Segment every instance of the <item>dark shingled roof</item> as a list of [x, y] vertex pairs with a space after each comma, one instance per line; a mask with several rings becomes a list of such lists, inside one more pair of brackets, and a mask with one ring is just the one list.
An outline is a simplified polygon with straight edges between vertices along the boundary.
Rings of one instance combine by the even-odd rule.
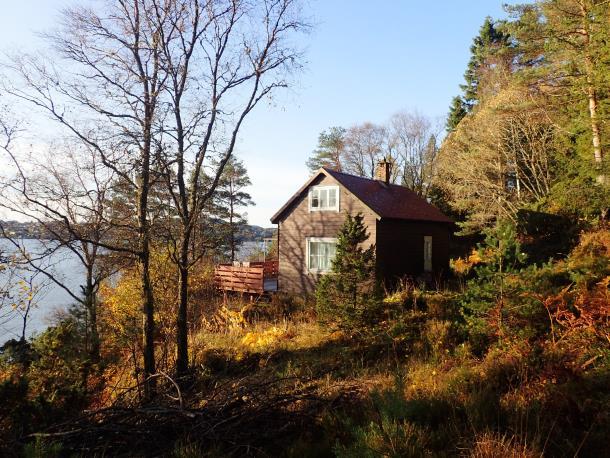
[[376, 213], [379, 217], [384, 218], [452, 223], [454, 221], [445, 215], [438, 209], [419, 196], [414, 192], [403, 186], [392, 184], [387, 184], [381, 181], [347, 174], [324, 168], [325, 171]]
[[444, 223], [453, 223], [454, 221], [445, 215], [438, 209], [412, 191], [405, 187], [392, 184], [387, 184], [381, 181], [347, 174], [322, 167], [272, 218], [272, 222], [276, 223], [292, 201], [305, 191], [314, 179], [322, 173], [332, 177], [368, 207], [381, 218], [400, 219], [404, 220], [437, 222]]

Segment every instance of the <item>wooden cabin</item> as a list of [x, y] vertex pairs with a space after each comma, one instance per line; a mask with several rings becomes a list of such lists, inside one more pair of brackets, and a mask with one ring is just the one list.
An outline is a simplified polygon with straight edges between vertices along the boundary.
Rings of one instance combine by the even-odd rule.
[[375, 180], [321, 168], [301, 187], [270, 220], [278, 226], [278, 249], [279, 257], [277, 290], [297, 294], [310, 294], [314, 292], [317, 280], [331, 268], [331, 262], [335, 253], [336, 237], [345, 219], [345, 212], [352, 214], [363, 213], [369, 236], [366, 246], [374, 244], [376, 248], [377, 270], [380, 279], [390, 286], [404, 276], [434, 278], [447, 272], [449, 267], [449, 244], [454, 222], [424, 199], [405, 187], [390, 183], [391, 164], [384, 160], [377, 165]]

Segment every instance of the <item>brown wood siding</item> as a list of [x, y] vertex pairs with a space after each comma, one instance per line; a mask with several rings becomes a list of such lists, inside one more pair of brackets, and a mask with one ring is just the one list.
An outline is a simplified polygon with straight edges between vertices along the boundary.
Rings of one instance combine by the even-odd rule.
[[279, 222], [278, 228], [281, 235], [279, 239], [279, 267], [278, 286], [279, 290], [295, 294], [313, 294], [319, 275], [308, 272], [306, 256], [306, 238], [311, 237], [336, 237], [345, 219], [345, 211], [353, 215], [360, 212], [364, 215], [364, 221], [369, 233], [369, 239], [366, 246], [374, 245], [376, 238], [376, 215], [361, 202], [331, 177], [321, 176], [311, 185], [338, 185], [340, 191], [339, 212], [331, 211], [320, 211], [310, 212], [308, 206], [308, 196], [307, 191], [287, 209], [284, 219]]
[[447, 274], [449, 267], [449, 245], [452, 226], [448, 224], [398, 220], [379, 220], [377, 224], [377, 266], [379, 274], [390, 286], [399, 278], [406, 276], [417, 276], [424, 273], [424, 236], [432, 236], [432, 267], [434, 276]]

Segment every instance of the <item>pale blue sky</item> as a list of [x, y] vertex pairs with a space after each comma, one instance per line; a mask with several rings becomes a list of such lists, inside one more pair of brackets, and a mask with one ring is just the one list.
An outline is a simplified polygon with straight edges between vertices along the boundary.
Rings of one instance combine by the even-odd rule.
[[[311, 34], [304, 37], [303, 45], [306, 49], [306, 67], [291, 90], [277, 95], [272, 103], [260, 105], [247, 121], [238, 144], [239, 155], [247, 165], [253, 185], [250, 191], [257, 205], [248, 211], [251, 223], [270, 227], [269, 218], [301, 185], [309, 176], [304, 162], [316, 145], [318, 133], [331, 126], [347, 126], [366, 121], [383, 122], [399, 110], [417, 110], [432, 117], [444, 116], [453, 96], [457, 94], [469, 56], [469, 47], [485, 17], [504, 18], [501, 0], [439, 0], [426, 2], [410, 0], [307, 0], [308, 10], [316, 25]], [[52, 28], [61, 7], [75, 2], [68, 0], [0, 0], [2, 14], [0, 18], [0, 48], [5, 51], [34, 50], [39, 44], [34, 32]]]

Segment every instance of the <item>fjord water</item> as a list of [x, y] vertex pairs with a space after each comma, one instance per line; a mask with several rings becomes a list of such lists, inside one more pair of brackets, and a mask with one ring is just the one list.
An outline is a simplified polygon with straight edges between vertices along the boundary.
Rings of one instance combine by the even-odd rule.
[[[75, 301], [63, 288], [48, 280], [46, 276], [40, 274], [35, 278], [34, 285], [40, 290], [28, 315], [26, 327], [26, 339], [43, 331], [52, 323], [53, 318], [66, 311]], [[44, 265], [52, 274], [56, 278], [74, 294], [79, 295], [85, 280], [85, 271], [77, 256], [71, 251], [65, 248], [61, 248], [38, 266]], [[0, 299], [0, 345], [11, 339], [20, 339], [23, 323], [22, 314], [11, 309], [12, 301], [8, 298], [4, 300]], [[52, 242], [33, 239], [22, 239], [18, 241], [30, 255], [35, 256], [44, 251], [45, 246]], [[263, 248], [262, 242], [246, 241], [241, 245], [237, 256], [238, 260], [245, 260]], [[15, 252], [16, 248], [9, 240], [0, 238], [0, 252], [5, 256]], [[0, 271], [0, 288], [4, 287], [4, 280], [8, 274]], [[22, 271], [21, 276], [32, 275]]]
[[[34, 288], [40, 288], [39, 293], [35, 296], [31, 310], [28, 316], [26, 328], [26, 339], [44, 330], [52, 321], [53, 317], [67, 309], [74, 301], [64, 289], [49, 281], [45, 275], [39, 273], [33, 280]], [[60, 281], [75, 294], [79, 295], [85, 278], [83, 266], [74, 253], [65, 248], [60, 248], [47, 259], [37, 265], [46, 267]], [[12, 308], [13, 301], [9, 298], [0, 299], [0, 345], [11, 339], [20, 339], [23, 323], [22, 314]], [[48, 243], [35, 239], [22, 239], [18, 241], [33, 258], [38, 254], [42, 253]], [[15, 253], [16, 249], [10, 241], [5, 239], [0, 239], [0, 251], [4, 256]], [[0, 272], [0, 285], [4, 286], [8, 272]], [[33, 272], [27, 272], [20, 270], [18, 274], [21, 278], [31, 276]], [[9, 294], [14, 295], [18, 286], [14, 285]]]

